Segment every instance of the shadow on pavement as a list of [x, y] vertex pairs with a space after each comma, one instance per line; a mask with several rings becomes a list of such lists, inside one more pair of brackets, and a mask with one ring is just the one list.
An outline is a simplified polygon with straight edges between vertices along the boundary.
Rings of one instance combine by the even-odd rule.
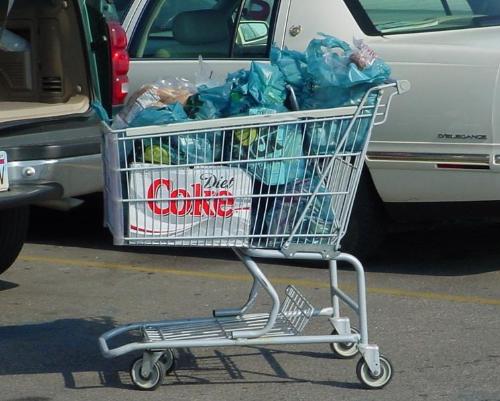
[[125, 387], [116, 370], [116, 363], [104, 359], [98, 350], [97, 339], [104, 332], [114, 327], [113, 321], [109, 318], [96, 318], [94, 319], [71, 319], [59, 320], [47, 323], [0, 327], [0, 375], [10, 376], [14, 375], [60, 373], [64, 379], [65, 387], [74, 389], [78, 388], [74, 374], [78, 372], [97, 372], [101, 386]]
[[448, 223], [433, 227], [429, 229], [409, 230], [390, 233], [378, 255], [366, 265], [367, 271], [423, 275], [451, 276], [470, 275], [500, 270], [500, 248], [498, 244], [498, 234], [500, 230], [500, 224], [476, 221], [474, 222], [460, 222]]
[[[167, 377], [166, 384], [187, 386], [198, 385], [253, 384], [285, 383], [289, 382], [318, 384], [333, 387], [359, 389], [363, 387], [354, 377], [354, 382], [345, 382], [333, 380], [323, 381], [316, 381], [309, 378], [303, 378], [291, 376], [277, 359], [277, 356], [284, 354], [299, 358], [327, 359], [332, 361], [332, 353], [290, 351], [256, 347], [247, 347], [238, 351], [228, 351], [222, 348], [213, 350], [213, 355], [197, 357], [188, 349], [180, 349], [176, 351], [177, 363], [175, 371]], [[241, 369], [236, 360], [244, 358], [257, 358], [255, 369]], [[289, 359], [287, 363], [294, 364], [293, 360]]]
[[[365, 262], [366, 271], [409, 274], [447, 276], [476, 274], [498, 270], [500, 266], [500, 249], [498, 242], [499, 223], [487, 223], [483, 221], [458, 222], [428, 225], [409, 226], [390, 233], [374, 258]], [[111, 249], [126, 252], [182, 256], [193, 256], [193, 248], [174, 248], [146, 247], [142, 248], [118, 247], [113, 246], [111, 234], [103, 226], [102, 194], [94, 194], [86, 197], [83, 205], [68, 212], [50, 210], [43, 208], [33, 208], [31, 226], [27, 241], [32, 243], [106, 250]], [[224, 260], [237, 260], [232, 251], [227, 249], [196, 248], [196, 256]], [[325, 263], [287, 261], [281, 262], [274, 259], [273, 264], [281, 263], [315, 268], [326, 267]]]
[[[0, 376], [47, 374], [61, 374], [65, 388], [77, 390], [108, 387], [113, 388], [134, 389], [128, 371], [131, 363], [138, 355], [131, 354], [111, 360], [104, 359], [100, 354], [97, 343], [98, 336], [115, 327], [114, 321], [108, 317], [84, 319], [66, 319], [43, 323], [0, 327]], [[225, 352], [221, 349], [210, 350], [208, 355], [198, 357], [188, 349], [179, 349], [175, 351], [176, 359], [176, 368], [164, 382], [169, 385], [224, 384], [234, 384], [299, 382], [320, 384], [337, 387], [359, 388], [361, 384], [330, 381], [318, 382], [303, 378], [291, 377], [277, 359], [276, 355], [289, 354], [299, 358], [319, 358], [332, 360], [331, 353], [311, 352], [290, 352], [255, 347]], [[234, 359], [251, 358], [259, 357], [256, 369], [242, 370]], [[138, 337], [129, 336], [120, 340], [119, 345], [132, 341], [141, 341]]]
[[52, 398], [44, 397], [21, 397], [23, 398], [7, 399], [3, 401], [52, 401]]
[[82, 205], [69, 211], [62, 211], [38, 207], [31, 207], [31, 219], [27, 242], [63, 246], [68, 246], [101, 249], [108, 249], [113, 248], [112, 238], [108, 230], [103, 227], [103, 215], [102, 198], [101, 194], [93, 194], [83, 198], [86, 202]]
[[0, 281], [0, 291], [6, 291], [15, 288], [19, 286], [18, 284], [1, 280]]
[[[143, 247], [120, 247], [114, 246], [112, 237], [107, 228], [103, 227], [103, 211], [101, 194], [95, 194], [84, 197], [86, 203], [70, 211], [60, 211], [37, 207], [32, 208], [30, 228], [27, 241], [28, 243], [76, 247], [93, 249], [110, 250], [139, 253], [172, 255], [181, 256], [193, 256], [192, 248]], [[220, 249], [198, 248], [195, 256], [226, 260], [237, 259], [230, 249]]]

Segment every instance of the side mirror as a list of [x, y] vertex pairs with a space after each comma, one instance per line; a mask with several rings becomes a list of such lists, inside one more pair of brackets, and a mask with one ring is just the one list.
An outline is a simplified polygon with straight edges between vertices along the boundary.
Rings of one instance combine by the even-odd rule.
[[269, 27], [266, 21], [243, 21], [239, 24], [238, 31], [238, 44], [243, 46], [248, 45], [257, 45], [261, 44], [263, 45], [267, 44], [269, 32]]

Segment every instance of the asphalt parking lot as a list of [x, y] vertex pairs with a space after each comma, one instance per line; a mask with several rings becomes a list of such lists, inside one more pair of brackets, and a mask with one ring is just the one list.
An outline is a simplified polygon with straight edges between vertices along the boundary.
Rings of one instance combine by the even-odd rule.
[[[500, 400], [500, 247], [498, 243], [499, 224], [479, 225], [464, 223], [435, 227], [429, 230], [396, 232], [391, 235], [376, 259], [367, 264], [368, 304], [370, 337], [394, 363], [395, 377], [386, 389], [375, 391], [362, 389], [355, 375], [356, 360], [333, 360], [328, 345], [205, 349], [182, 349], [177, 352], [177, 369], [155, 393], [142, 393], [133, 389], [128, 374], [132, 355], [109, 361], [100, 356], [97, 346], [97, 336], [117, 325], [137, 321], [209, 315], [213, 308], [237, 306], [246, 297], [250, 282], [231, 252], [199, 249], [130, 249], [113, 247], [110, 237], [102, 227], [98, 198], [72, 213], [35, 210], [29, 240], [16, 264], [0, 278], [0, 297], [2, 304], [0, 319], [0, 400], [9, 401], [88, 400], [360, 400]], [[328, 302], [327, 272], [318, 265], [263, 264], [281, 293], [288, 283], [296, 284], [315, 306], [326, 306]], [[307, 328], [313, 335], [330, 331], [328, 322], [314, 319]], [[351, 270], [341, 269], [341, 278], [348, 293], [354, 289], [355, 277]], [[266, 308], [265, 298], [258, 307]]]

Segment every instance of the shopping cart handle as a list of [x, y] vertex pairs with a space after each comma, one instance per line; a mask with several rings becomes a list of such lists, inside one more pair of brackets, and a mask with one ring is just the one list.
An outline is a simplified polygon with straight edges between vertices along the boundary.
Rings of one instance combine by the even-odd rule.
[[383, 86], [387, 85], [396, 86], [397, 91], [399, 95], [409, 92], [411, 89], [411, 85], [410, 81], [406, 80], [401, 80], [389, 79], [385, 81]]
[[409, 92], [411, 89], [411, 85], [410, 81], [406, 80], [399, 80], [395, 83], [397, 83], [397, 89], [399, 94], [403, 94]]
[[126, 345], [116, 348], [110, 349], [108, 344], [108, 340], [112, 338], [131, 331], [139, 329], [144, 325], [142, 324], [132, 324], [120, 327], [111, 330], [101, 335], [98, 340], [100, 350], [102, 355], [107, 359], [109, 359], [126, 354], [127, 353], [136, 349], [137, 343], [130, 343]]

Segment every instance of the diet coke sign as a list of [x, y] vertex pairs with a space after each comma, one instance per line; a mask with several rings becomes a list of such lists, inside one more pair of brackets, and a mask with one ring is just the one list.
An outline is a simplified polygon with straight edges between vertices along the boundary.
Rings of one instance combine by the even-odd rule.
[[132, 168], [139, 168], [130, 174], [129, 193], [129, 233], [131, 238], [144, 238], [146, 242], [163, 243], [167, 245], [208, 246], [245, 246], [250, 229], [251, 219], [251, 197], [253, 185], [251, 177], [241, 169], [221, 166], [193, 168], [169, 167], [153, 170], [149, 164], [134, 164]]

